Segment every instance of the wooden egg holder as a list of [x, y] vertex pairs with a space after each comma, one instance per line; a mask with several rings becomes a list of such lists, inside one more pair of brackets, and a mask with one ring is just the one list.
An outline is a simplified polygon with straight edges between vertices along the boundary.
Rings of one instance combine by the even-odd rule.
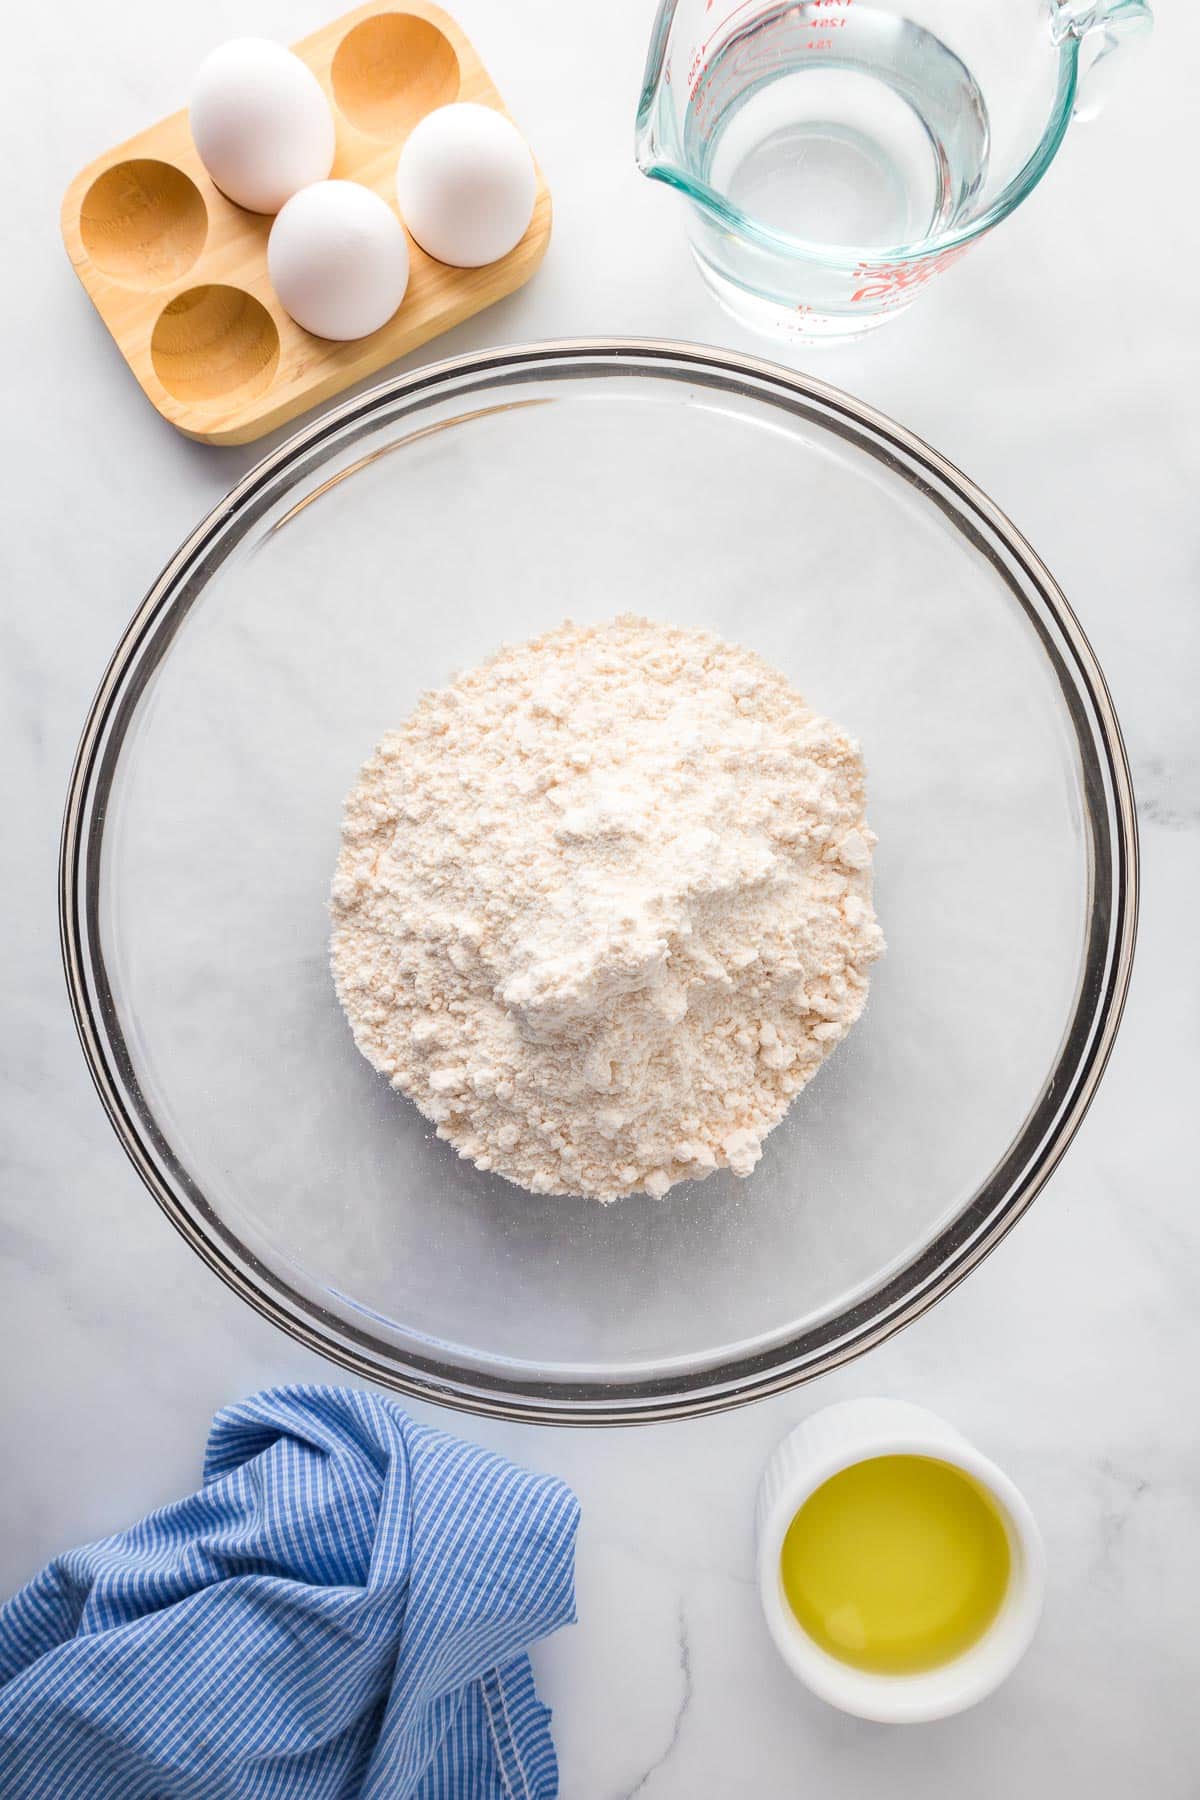
[[[211, 182], [193, 146], [186, 111], [177, 112], [103, 155], [77, 176], [64, 197], [61, 228], [74, 269], [142, 388], [159, 412], [188, 436], [214, 444], [237, 444], [255, 439], [518, 289], [533, 274], [544, 254], [551, 229], [551, 201], [540, 170], [533, 219], [523, 239], [506, 257], [479, 269], [456, 269], [432, 260], [410, 238], [411, 274], [403, 305], [384, 327], [362, 340], [338, 344], [303, 332], [280, 307], [267, 276], [266, 246], [272, 219], [235, 206]], [[419, 119], [435, 108], [460, 99], [506, 110], [471, 43], [451, 17], [423, 0], [405, 0], [401, 11], [385, 3], [360, 6], [292, 47], [316, 75], [331, 103], [338, 131], [333, 175], [369, 185], [395, 209], [394, 175], [400, 146]]]

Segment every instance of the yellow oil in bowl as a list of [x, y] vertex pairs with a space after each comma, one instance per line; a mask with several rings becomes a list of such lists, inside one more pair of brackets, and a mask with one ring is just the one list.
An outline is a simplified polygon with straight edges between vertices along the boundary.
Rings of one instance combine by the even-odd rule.
[[787, 1601], [801, 1626], [828, 1654], [857, 1669], [884, 1674], [915, 1674], [950, 1663], [980, 1640], [998, 1615], [1009, 1583], [1012, 1556], [1004, 1523], [991, 1497], [963, 1471], [939, 1460], [915, 1455], [887, 1455], [857, 1463], [833, 1476], [809, 1497], [790, 1524], [781, 1552], [781, 1573]]

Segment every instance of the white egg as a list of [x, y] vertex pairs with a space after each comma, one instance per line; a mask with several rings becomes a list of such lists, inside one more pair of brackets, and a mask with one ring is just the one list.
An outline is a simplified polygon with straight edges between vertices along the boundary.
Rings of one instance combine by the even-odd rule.
[[531, 154], [511, 122], [495, 110], [473, 103], [455, 103], [434, 110], [419, 122], [402, 147], [395, 183], [401, 214], [412, 237], [432, 258], [457, 267], [478, 267], [504, 256], [522, 239], [530, 223], [536, 195], [536, 174]]
[[328, 176], [334, 160], [336, 133], [331, 107], [313, 72], [293, 52], [268, 39], [245, 38], [228, 41], [207, 56], [196, 76], [189, 103], [189, 123], [198, 154], [217, 187], [237, 204], [255, 212], [274, 213], [297, 191]]
[[357, 182], [335, 180], [319, 182], [296, 193], [279, 212], [270, 232], [267, 254], [270, 279], [282, 306], [301, 327], [317, 336], [337, 340], [359, 339], [382, 327], [394, 314], [403, 299], [409, 276], [409, 249], [404, 230], [395, 213], [379, 195]]

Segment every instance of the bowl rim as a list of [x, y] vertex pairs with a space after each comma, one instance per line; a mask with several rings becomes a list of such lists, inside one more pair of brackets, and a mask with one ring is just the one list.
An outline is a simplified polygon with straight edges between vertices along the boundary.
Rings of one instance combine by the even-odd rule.
[[[1002, 511], [958, 468], [907, 428], [831, 385], [760, 358], [682, 341], [630, 338], [553, 340], [488, 349], [436, 362], [377, 384], [304, 426], [252, 467], [196, 527], [151, 586], [119, 640], [88, 711], [72, 768], [63, 816], [59, 865], [60, 941], [70, 1004], [90, 1075], [122, 1147], [158, 1205], [207, 1265], [262, 1315], [341, 1367], [411, 1397], [481, 1414], [534, 1423], [624, 1425], [718, 1412], [814, 1379], [884, 1341], [942, 1299], [995, 1248], [1042, 1190], [1083, 1120], [1109, 1059], [1128, 993], [1137, 929], [1139, 851], [1134, 791], [1120, 727], [1099, 662], [1066, 597], [1032, 547]], [[173, 634], [173, 613], [201, 590], [218, 541], [240, 519], [250, 525], [284, 477], [316, 468], [326, 450], [343, 450], [384, 422], [453, 392], [589, 374], [688, 380], [773, 404], [850, 441], [914, 485], [1001, 571], [1032, 622], [1070, 704], [1091, 835], [1091, 904], [1083, 968], [1071, 1019], [1046, 1082], [1008, 1150], [960, 1213], [871, 1293], [795, 1337], [710, 1368], [613, 1381], [519, 1378], [398, 1350], [302, 1296], [235, 1237], [179, 1162], [140, 1095], [103, 965], [99, 934], [105, 808], [125, 731], [146, 680]]]

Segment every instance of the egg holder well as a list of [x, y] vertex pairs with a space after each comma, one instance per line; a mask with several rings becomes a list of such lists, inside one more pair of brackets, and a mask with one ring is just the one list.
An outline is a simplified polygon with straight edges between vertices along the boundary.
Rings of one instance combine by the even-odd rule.
[[[232, 445], [257, 438], [513, 292], [532, 276], [544, 254], [551, 230], [551, 200], [539, 169], [533, 218], [522, 240], [506, 257], [480, 268], [458, 269], [434, 261], [410, 238], [410, 279], [403, 303], [387, 324], [363, 339], [340, 344], [309, 335], [283, 312], [268, 279], [266, 249], [272, 218], [240, 209], [216, 188], [199, 160], [183, 109], [100, 156], [73, 180], [63, 200], [62, 229], [69, 256], [96, 309], [149, 400], [163, 416], [190, 438]], [[319, 80], [333, 110], [338, 138], [332, 176], [363, 182], [396, 210], [394, 180], [399, 148], [421, 117], [456, 100], [481, 103], [509, 116], [477, 53], [452, 17], [422, 0], [407, 0], [403, 11], [382, 3], [358, 7], [291, 47]]]

